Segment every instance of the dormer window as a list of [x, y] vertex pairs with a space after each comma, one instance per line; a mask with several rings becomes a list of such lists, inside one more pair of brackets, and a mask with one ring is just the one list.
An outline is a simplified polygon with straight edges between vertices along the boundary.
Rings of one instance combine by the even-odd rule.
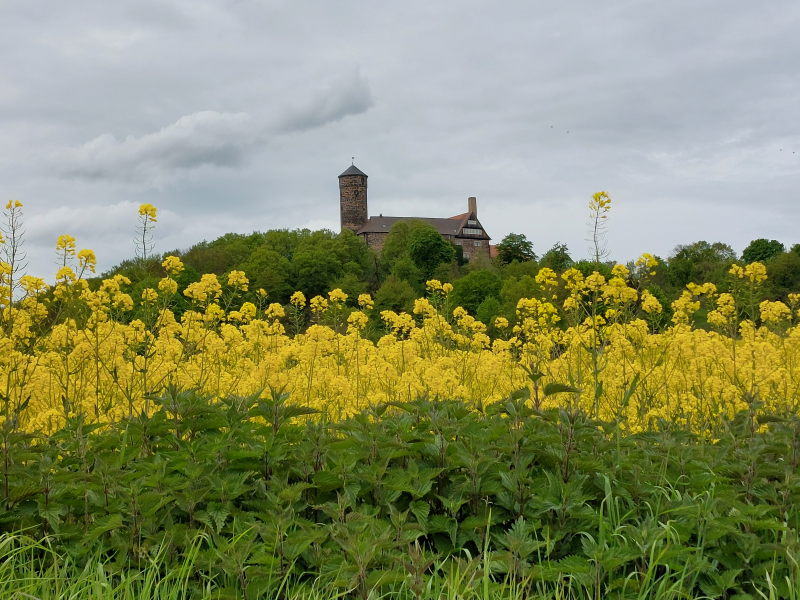
[[466, 228], [462, 229], [462, 235], [479, 236], [484, 234], [484, 233], [482, 229], [474, 228]]

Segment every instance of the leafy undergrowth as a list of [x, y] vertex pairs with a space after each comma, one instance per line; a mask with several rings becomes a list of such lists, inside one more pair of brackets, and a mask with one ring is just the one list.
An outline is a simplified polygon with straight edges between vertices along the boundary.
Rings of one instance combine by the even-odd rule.
[[310, 410], [288, 404], [286, 396], [230, 398], [215, 404], [196, 392], [171, 389], [160, 400], [156, 414], [105, 426], [74, 419], [52, 436], [37, 438], [7, 429], [3, 435], [0, 557], [0, 597], [217, 598], [299, 597], [504, 598], [797, 598], [800, 513], [800, 420], [790, 417], [739, 417], [710, 438], [671, 428], [624, 437], [615, 426], [561, 411], [538, 413], [513, 397], [477, 413], [459, 402], [426, 400], [372, 409], [342, 423], [303, 418]]

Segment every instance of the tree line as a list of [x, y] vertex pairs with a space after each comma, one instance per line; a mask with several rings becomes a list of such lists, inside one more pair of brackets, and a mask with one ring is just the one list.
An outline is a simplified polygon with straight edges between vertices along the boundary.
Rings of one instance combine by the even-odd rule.
[[[299, 290], [309, 297], [340, 287], [353, 301], [362, 293], [372, 293], [378, 310], [410, 311], [414, 300], [425, 293], [425, 281], [435, 279], [453, 284], [452, 303], [463, 307], [487, 325], [497, 316], [513, 317], [518, 299], [536, 294], [540, 290], [534, 276], [545, 266], [559, 274], [572, 266], [587, 275], [596, 270], [609, 278], [614, 263], [574, 258], [566, 244], [558, 242], [539, 256], [525, 234], [510, 233], [496, 245], [496, 256], [481, 256], [471, 262], [464, 260], [460, 247], [446, 240], [430, 225], [421, 221], [399, 221], [391, 229], [381, 251], [373, 251], [349, 230], [338, 233], [328, 230], [284, 229], [246, 234], [228, 233], [212, 241], [203, 241], [184, 251], [175, 250], [163, 254], [180, 256], [186, 266], [178, 284], [184, 286], [199, 279], [202, 273], [224, 274], [234, 270], [244, 271], [250, 280], [251, 294], [263, 288], [271, 301], [286, 304], [294, 291]], [[669, 257], [656, 257], [658, 262], [647, 282], [647, 289], [667, 307], [690, 282], [712, 282], [721, 290], [726, 289], [728, 271], [732, 263], [764, 262], [770, 277], [764, 289], [764, 299], [784, 299], [789, 292], [800, 289], [800, 243], [787, 250], [781, 242], [762, 238], [753, 240], [739, 257], [727, 243], [701, 241], [677, 246]], [[134, 291], [151, 286], [163, 275], [160, 255], [147, 260], [135, 259], [124, 262], [104, 276], [121, 272], [132, 280]]]

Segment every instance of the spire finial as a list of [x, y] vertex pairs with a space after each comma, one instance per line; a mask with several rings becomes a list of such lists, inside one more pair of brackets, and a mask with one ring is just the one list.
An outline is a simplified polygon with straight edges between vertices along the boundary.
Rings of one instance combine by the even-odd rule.
[[352, 156], [351, 159], [351, 165], [354, 165], [354, 156]]

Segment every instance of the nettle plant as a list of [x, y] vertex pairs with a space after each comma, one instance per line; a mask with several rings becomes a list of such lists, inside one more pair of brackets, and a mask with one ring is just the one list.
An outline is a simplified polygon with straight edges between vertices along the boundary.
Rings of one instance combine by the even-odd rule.
[[77, 416], [49, 437], [15, 437], [8, 446], [0, 527], [42, 540], [79, 566], [101, 561], [111, 577], [122, 577], [129, 568], [145, 568], [157, 554], [165, 572], [191, 558], [195, 568], [185, 581], [198, 594], [210, 585], [224, 594], [255, 598], [286, 585], [320, 585], [365, 598], [377, 590], [422, 597], [431, 586], [457, 576], [464, 588], [504, 593], [513, 588], [526, 595], [567, 590], [578, 597], [656, 597], [658, 590], [671, 590], [672, 597], [720, 597], [773, 592], [785, 598], [796, 584], [800, 495], [800, 419], [776, 416], [758, 421], [767, 431], [752, 430], [747, 413], [729, 423], [715, 442], [669, 424], [644, 434], [620, 436], [618, 426], [562, 410], [537, 411], [523, 394], [515, 394], [475, 412], [462, 402], [431, 398], [374, 407], [341, 422], [326, 421], [311, 408], [292, 404], [284, 389], [214, 401], [198, 391], [172, 387], [150, 399], [155, 410], [101, 426]]

